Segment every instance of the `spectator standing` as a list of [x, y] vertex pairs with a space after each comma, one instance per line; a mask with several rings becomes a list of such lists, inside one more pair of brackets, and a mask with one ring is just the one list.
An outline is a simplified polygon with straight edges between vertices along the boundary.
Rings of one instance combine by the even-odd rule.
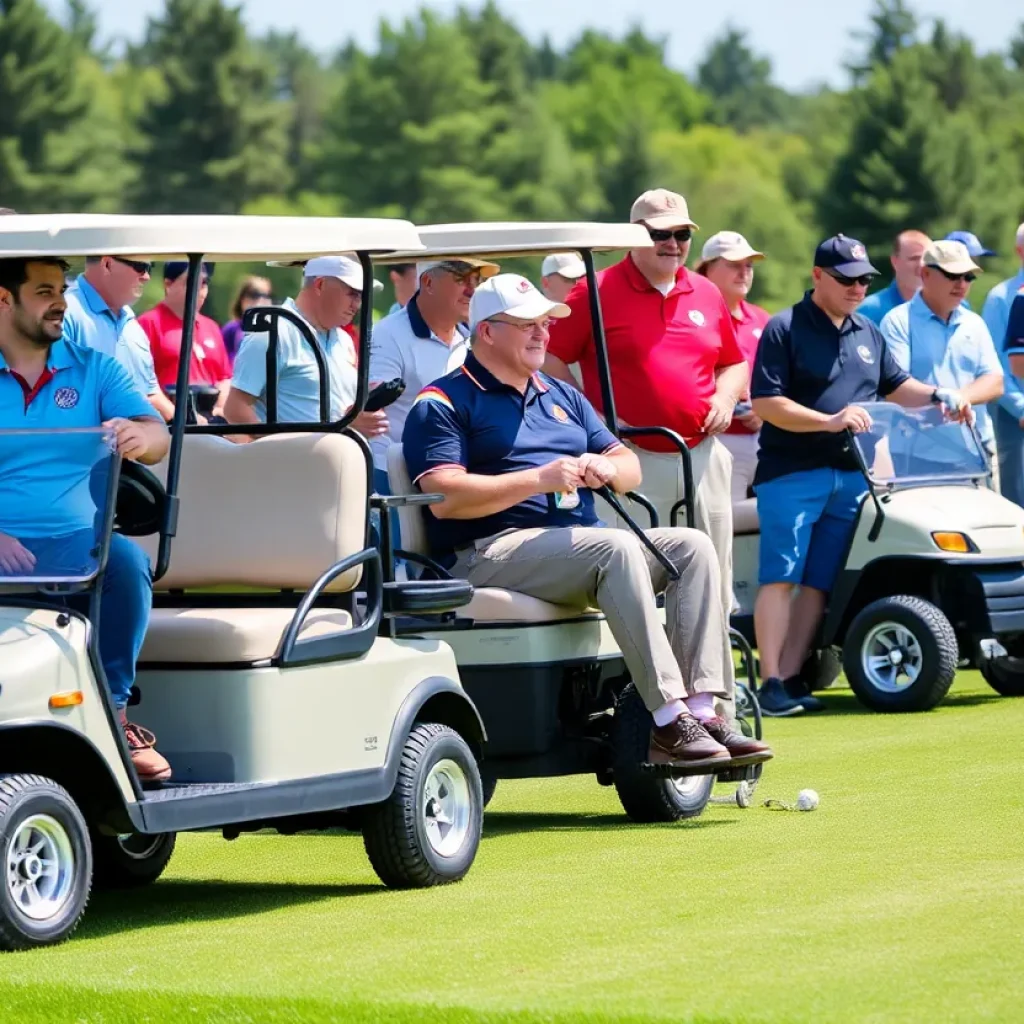
[[415, 263], [392, 264], [389, 268], [389, 278], [394, 289], [395, 301], [389, 309], [389, 315], [406, 306], [409, 301], [417, 291], [419, 284], [419, 272]]
[[968, 231], [958, 230], [949, 233], [944, 240], [960, 242], [965, 246], [971, 259], [974, 260], [997, 256], [996, 252], [984, 246], [976, 234]]
[[[753, 282], [755, 262], [764, 259], [764, 254], [754, 249], [742, 235], [736, 232], [724, 231], [711, 236], [705, 244], [695, 271], [709, 279], [719, 289], [734, 320], [740, 351], [752, 370], [760, 336], [771, 315], [765, 310], [746, 301]], [[757, 463], [758, 436], [761, 422], [752, 409], [748, 388], [735, 408], [732, 421], [720, 439], [733, 456], [732, 499], [734, 504], [747, 498], [752, 486]]]
[[575, 285], [586, 273], [586, 267], [581, 257], [575, 252], [549, 254], [542, 262], [541, 273], [541, 285], [544, 295], [553, 302], [563, 303]]
[[1007, 329], [1003, 347], [1009, 359], [1013, 375], [1018, 378], [1024, 379], [1024, 286], [1014, 299], [1011, 305]]
[[231, 308], [232, 320], [225, 324], [221, 331], [226, 352], [232, 366], [243, 336], [242, 317], [246, 310], [255, 306], [263, 306], [272, 304], [273, 299], [271, 282], [265, 277], [250, 275], [243, 279], [234, 298]]
[[878, 325], [890, 310], [910, 300], [920, 286], [921, 264], [924, 252], [931, 243], [930, 237], [918, 230], [904, 230], [894, 239], [890, 256], [890, 261], [894, 274], [893, 281], [885, 288], [865, 298], [857, 312]]

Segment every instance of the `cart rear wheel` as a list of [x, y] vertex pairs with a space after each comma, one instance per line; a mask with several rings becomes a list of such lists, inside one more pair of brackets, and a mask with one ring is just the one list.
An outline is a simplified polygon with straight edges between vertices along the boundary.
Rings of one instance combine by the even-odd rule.
[[168, 833], [149, 835], [133, 833], [115, 836], [106, 835], [93, 831], [92, 840], [94, 859], [94, 884], [96, 889], [113, 889], [142, 887], [156, 881], [164, 871], [174, 851], [177, 833]]
[[1006, 697], [1015, 697], [1024, 696], [1024, 658], [1006, 657], [995, 659], [984, 659], [980, 665], [980, 670], [984, 679], [996, 692]]

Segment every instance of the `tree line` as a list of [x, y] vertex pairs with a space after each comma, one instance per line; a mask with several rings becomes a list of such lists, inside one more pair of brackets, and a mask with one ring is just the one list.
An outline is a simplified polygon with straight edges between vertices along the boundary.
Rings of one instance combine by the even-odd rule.
[[[1005, 50], [986, 54], [942, 22], [921, 19], [905, 0], [879, 0], [854, 41], [848, 86], [795, 93], [783, 89], [742, 28], [728, 27], [692, 69], [669, 66], [665, 42], [635, 28], [620, 38], [586, 29], [565, 49], [530, 41], [493, 1], [446, 18], [426, 8], [398, 24], [383, 18], [374, 48], [350, 44], [325, 57], [294, 33], [250, 34], [237, 7], [220, 0], [168, 0], [140, 39], [119, 45], [100, 37], [90, 0], [69, 0], [58, 17], [36, 0], [0, 0], [0, 204], [26, 212], [62, 211], [403, 216], [419, 223], [470, 220], [622, 220], [638, 192], [658, 184], [686, 194], [704, 236], [724, 228], [740, 231], [771, 257], [759, 267], [753, 298], [773, 310], [800, 296], [816, 241], [840, 229], [867, 242], [879, 268], [886, 269], [888, 244], [898, 230], [914, 226], [939, 237], [956, 228], [972, 230], [1000, 253], [978, 285], [990, 286], [1012, 268], [1012, 231], [1024, 215], [1024, 24], [1008, 30]], [[226, 268], [214, 278], [210, 306], [223, 318], [234, 283], [246, 268]]]

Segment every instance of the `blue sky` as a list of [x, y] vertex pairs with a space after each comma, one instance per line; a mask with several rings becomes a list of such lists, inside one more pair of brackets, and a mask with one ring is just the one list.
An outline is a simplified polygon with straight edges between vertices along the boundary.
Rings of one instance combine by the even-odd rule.
[[[621, 33], [637, 20], [649, 34], [669, 37], [669, 62], [685, 71], [693, 71], [706, 45], [729, 23], [748, 29], [757, 48], [772, 58], [779, 82], [792, 89], [823, 81], [839, 87], [847, 83], [842, 61], [853, 51], [850, 31], [864, 26], [872, 6], [869, 0], [851, 0], [831, 4], [816, 0], [648, 0], [640, 5], [623, 0], [499, 0], [500, 7], [533, 39], [548, 34], [558, 46], [567, 43], [586, 26]], [[380, 19], [399, 20], [425, 4], [418, 0], [243, 0], [242, 6], [247, 23], [255, 31], [296, 29], [313, 48], [328, 53], [353, 36], [363, 46], [372, 46]], [[951, 27], [968, 34], [983, 50], [1002, 49], [1024, 17], [1024, 8], [1013, 0], [911, 0], [920, 17], [943, 17]], [[148, 18], [163, 10], [162, 0], [91, 0], [91, 5], [99, 11], [103, 35], [139, 38]], [[430, 0], [424, 5], [447, 13], [457, 6], [456, 0]], [[65, 0], [43, 0], [53, 11], [62, 11]], [[478, 6], [476, 0], [464, 0], [467, 6]]]

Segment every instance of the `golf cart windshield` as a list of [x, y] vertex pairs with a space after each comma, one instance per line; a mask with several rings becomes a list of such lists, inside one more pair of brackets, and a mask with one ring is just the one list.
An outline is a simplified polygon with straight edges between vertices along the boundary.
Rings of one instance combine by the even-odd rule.
[[863, 406], [871, 417], [872, 425], [870, 432], [854, 435], [853, 443], [869, 472], [870, 482], [885, 486], [923, 483], [939, 480], [973, 480], [988, 474], [987, 460], [973, 427], [947, 420], [941, 409], [935, 406], [918, 409], [905, 409], [890, 403], [868, 403]]
[[85, 583], [94, 578], [103, 567], [112, 517], [118, 462], [110, 432], [102, 428], [51, 430], [0, 430], [0, 587], [14, 583], [36, 585]]

